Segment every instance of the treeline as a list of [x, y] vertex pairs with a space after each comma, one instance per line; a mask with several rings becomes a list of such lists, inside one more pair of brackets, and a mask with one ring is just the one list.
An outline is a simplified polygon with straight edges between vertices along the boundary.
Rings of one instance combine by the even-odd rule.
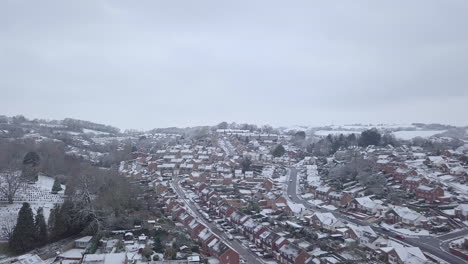
[[234, 122], [230, 123], [224, 121], [213, 127], [215, 129], [235, 129], [248, 130], [251, 132], [259, 132], [269, 134], [279, 134], [279, 131], [270, 125], [256, 126], [258, 125], [245, 123], [238, 124]]
[[35, 218], [29, 205], [25, 203], [19, 213], [17, 223], [10, 237], [9, 244], [11, 252], [22, 253], [55, 241], [76, 235], [96, 235], [107, 230], [132, 228], [133, 215], [141, 214], [144, 209], [142, 203], [138, 198], [140, 193], [139, 186], [130, 184], [125, 178], [110, 170], [89, 167], [85, 170], [82, 170], [68, 179], [65, 202], [61, 205], [57, 203], [51, 211], [46, 225], [42, 209], [39, 209]]
[[[85, 160], [65, 154], [65, 145], [61, 142], [48, 140], [37, 142], [25, 139], [9, 140], [0, 140], [0, 173], [21, 171], [21, 182], [25, 179], [30, 182], [37, 180], [37, 174], [41, 172], [57, 179], [52, 192], [61, 191], [59, 182], [66, 185], [65, 194], [67, 198], [63, 205], [58, 205], [51, 211], [47, 233], [48, 241], [53, 241], [77, 234], [95, 234], [103, 230], [118, 228], [130, 228], [134, 213], [141, 213], [143, 207], [139, 199], [141, 192], [139, 186], [130, 184], [127, 179], [119, 174], [116, 167], [106, 168], [97, 167]], [[29, 243], [31, 237], [12, 234], [11, 249], [15, 252], [25, 251], [43, 244]], [[8, 173], [9, 178], [18, 186], [17, 174]], [[16, 189], [6, 188], [7, 192], [13, 199]], [[30, 229], [26, 228], [27, 232], [32, 234]], [[22, 229], [20, 224], [16, 229]], [[25, 213], [21, 212], [22, 219]]]
[[309, 153], [313, 153], [316, 155], [330, 155], [342, 148], [347, 148], [355, 146], [366, 147], [371, 145], [380, 146], [386, 146], [388, 145], [397, 146], [401, 143], [391, 133], [387, 133], [382, 135], [377, 129], [373, 128], [372, 129], [366, 130], [358, 134], [353, 133], [345, 136], [344, 134], [334, 135], [330, 134], [324, 138], [321, 139], [317, 142], [308, 145], [306, 149]]
[[28, 119], [22, 115], [18, 115], [11, 117], [3, 116], [3, 114], [0, 118], [0, 124], [3, 123], [5, 124], [8, 123], [19, 125], [36, 124], [40, 124], [59, 125], [68, 127], [71, 131], [82, 131], [82, 129], [90, 129], [113, 134], [117, 134], [120, 133], [120, 129], [112, 126], [108, 125], [101, 124], [88, 121], [75, 119], [71, 118], [66, 118], [63, 120], [55, 120], [33, 119]]
[[88, 121], [81, 120], [69, 118], [67, 118], [62, 121], [62, 124], [67, 126], [70, 129], [76, 131], [80, 131], [83, 129], [90, 129], [113, 134], [117, 134], [120, 133], [120, 129], [117, 128], [112, 126], [101, 124], [95, 123]]

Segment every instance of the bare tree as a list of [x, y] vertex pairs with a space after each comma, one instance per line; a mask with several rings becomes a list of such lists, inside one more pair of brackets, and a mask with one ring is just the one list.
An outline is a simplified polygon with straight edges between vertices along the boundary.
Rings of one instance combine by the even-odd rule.
[[13, 203], [13, 199], [17, 191], [20, 187], [22, 183], [21, 171], [18, 171], [10, 170], [0, 174], [0, 193], [1, 193], [8, 199], [8, 203], [12, 204]]
[[15, 214], [8, 214], [4, 216], [3, 216], [0, 221], [0, 237], [3, 238], [10, 239], [14, 229], [16, 225], [17, 217]]

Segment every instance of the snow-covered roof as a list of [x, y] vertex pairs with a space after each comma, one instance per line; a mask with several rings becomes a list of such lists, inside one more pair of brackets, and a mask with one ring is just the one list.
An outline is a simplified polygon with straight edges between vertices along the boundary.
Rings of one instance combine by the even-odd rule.
[[421, 250], [417, 247], [398, 247], [400, 248], [395, 248], [395, 251], [398, 256], [404, 263], [409, 264], [420, 264], [427, 263], [427, 259]]
[[417, 212], [406, 207], [397, 206], [393, 206], [392, 208], [395, 213], [400, 217], [403, 219], [411, 221], [419, 221], [427, 219], [424, 216]]
[[365, 208], [372, 209], [373, 209], [379, 206], [379, 204], [372, 200], [371, 200], [369, 196], [367, 196], [363, 197], [355, 198], [356, 202], [358, 203]]
[[327, 226], [332, 226], [337, 224], [340, 223], [338, 219], [331, 213], [328, 212], [324, 213], [317, 212], [313, 215], [316, 216], [322, 224], [329, 225]]

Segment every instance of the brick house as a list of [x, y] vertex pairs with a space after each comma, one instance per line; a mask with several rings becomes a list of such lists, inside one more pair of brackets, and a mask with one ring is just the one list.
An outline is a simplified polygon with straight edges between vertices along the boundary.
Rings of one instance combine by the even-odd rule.
[[264, 235], [266, 232], [261, 235], [260, 237], [261, 245], [264, 250], [269, 253], [273, 253], [272, 252], [277, 250], [275, 243], [275, 241], [279, 239], [280, 237], [279, 235], [274, 232], [269, 232], [269, 234], [268, 235]]
[[177, 206], [173, 208], [172, 213], [172, 217], [178, 219], [182, 216], [181, 215], [185, 214], [186, 210], [185, 209], [178, 206]]
[[260, 240], [261, 235], [265, 232], [268, 232], [269, 230], [268, 228], [262, 225], [257, 225], [253, 230], [252, 235], [253, 233], [253, 241], [257, 244]]
[[385, 216], [385, 221], [390, 224], [402, 223], [411, 226], [420, 226], [424, 225], [427, 219], [424, 216], [417, 212], [406, 207], [397, 206], [393, 206], [390, 210], [385, 213], [384, 218]]
[[429, 183], [428, 179], [424, 178], [426, 177], [411, 176], [404, 179], [403, 178], [402, 185], [402, 186], [408, 190], [412, 191], [416, 189], [421, 185], [424, 185]]
[[186, 227], [188, 226], [190, 222], [194, 219], [190, 214], [186, 213], [184, 214], [182, 214], [179, 218], [179, 222], [180, 222]]
[[295, 245], [291, 244], [284, 244], [279, 250], [279, 257], [278, 261], [282, 264], [304, 264], [307, 259], [310, 258], [310, 255]]
[[344, 192], [335, 192], [333, 191], [329, 193], [328, 198], [329, 198], [328, 202], [333, 205], [339, 207], [344, 207], [346, 206], [352, 201], [353, 197], [351, 194]]
[[226, 203], [220, 207], [219, 210], [219, 216], [220, 216], [224, 218], [229, 218], [233, 212], [234, 213], [237, 210], [232, 206], [227, 203]]
[[377, 213], [379, 213], [379, 214], [383, 212], [384, 208], [379, 202], [373, 200], [368, 196], [364, 196], [366, 197], [361, 197], [355, 198], [349, 203], [348, 207], [354, 210], [371, 215], [373, 215]]
[[401, 182], [406, 178], [409, 177], [418, 175], [416, 174], [418, 173], [414, 170], [412, 170], [402, 166], [402, 167], [397, 168], [393, 174], [394, 179]]
[[444, 196], [444, 190], [440, 187], [439, 186], [433, 187], [425, 185], [420, 185], [416, 190], [416, 195], [418, 199], [423, 199], [427, 202], [433, 202]]
[[199, 233], [198, 237], [198, 241], [200, 245], [201, 252], [205, 254], [209, 255], [209, 250], [208, 246], [213, 240], [217, 238], [208, 228], [206, 228]]
[[464, 221], [468, 220], [468, 204], [461, 204], [455, 208], [455, 217], [459, 218], [460, 220]]
[[332, 188], [327, 186], [319, 186], [315, 191], [315, 198], [324, 201], [328, 201], [329, 193], [332, 192]]
[[254, 239], [254, 228], [258, 226], [258, 225], [254, 220], [250, 219], [243, 224], [241, 228], [242, 233], [246, 238], [247, 236], [249, 240], [253, 241]]
[[223, 242], [218, 240], [218, 241], [212, 245], [213, 241], [210, 243], [209, 248], [210, 255], [214, 256], [218, 259], [220, 264], [239, 264], [240, 259], [239, 254], [230, 247]]
[[359, 226], [350, 224], [344, 234], [346, 238], [350, 238], [356, 241], [361, 245], [366, 246], [370, 245], [374, 240], [378, 238], [378, 236], [373, 230], [370, 226]]
[[195, 219], [194, 219], [189, 223], [188, 227], [187, 227], [192, 238], [197, 238], [200, 232], [204, 230], [206, 227]]
[[419, 263], [421, 264], [429, 262], [421, 250], [417, 247], [395, 247], [387, 253], [388, 263], [393, 264]]
[[338, 228], [343, 227], [343, 225], [333, 214], [328, 212], [327, 213], [315, 212], [310, 218], [310, 224], [315, 227], [318, 228], [333, 232]]

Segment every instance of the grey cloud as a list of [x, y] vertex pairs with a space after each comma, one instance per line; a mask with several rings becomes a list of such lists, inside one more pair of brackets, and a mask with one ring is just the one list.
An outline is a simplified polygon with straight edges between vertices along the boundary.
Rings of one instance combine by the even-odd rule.
[[[303, 124], [324, 124], [344, 122], [407, 122], [420, 121], [468, 124], [467, 117], [452, 109], [468, 103], [468, 18], [468, 4], [464, 1], [397, 1], [385, 2], [368, 1], [336, 2], [296, 1], [140, 1], [1, 1], [0, 6], [0, 82], [0, 112], [7, 114], [23, 114], [33, 117], [63, 118], [69, 116], [112, 124], [124, 128], [149, 128], [159, 126], [211, 124], [224, 120], [242, 122], [271, 123], [276, 125]], [[437, 114], [427, 113], [437, 108]]]

